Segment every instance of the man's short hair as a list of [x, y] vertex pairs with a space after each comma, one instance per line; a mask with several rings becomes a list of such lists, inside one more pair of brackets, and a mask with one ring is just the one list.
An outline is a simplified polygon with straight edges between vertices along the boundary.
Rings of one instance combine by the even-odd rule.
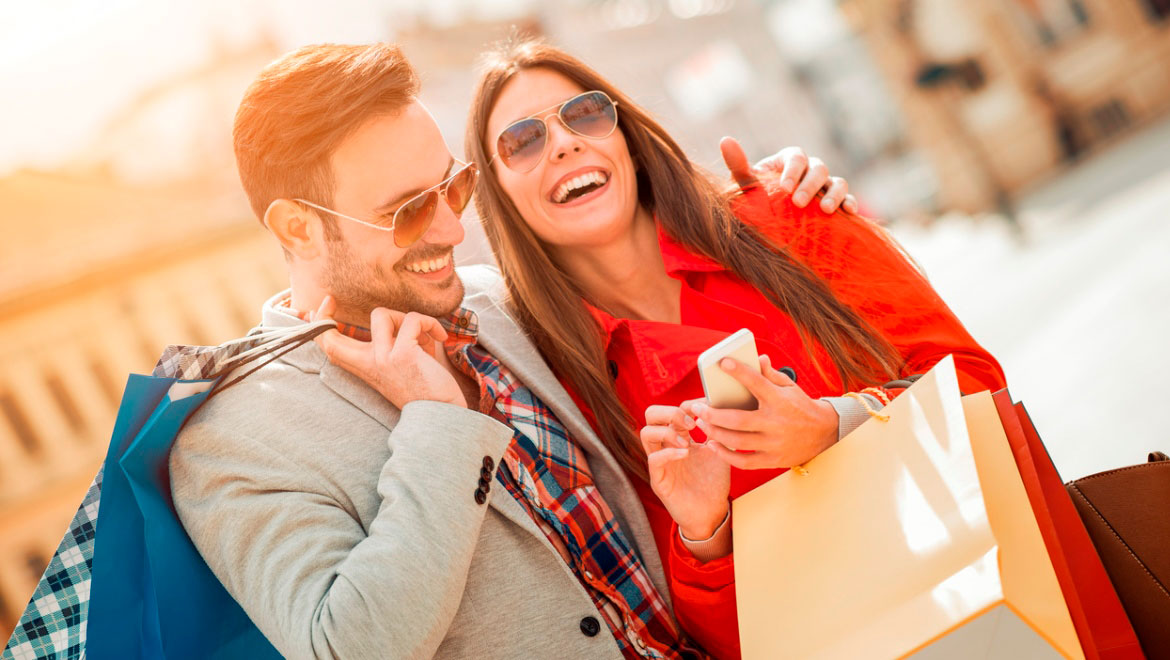
[[335, 185], [329, 159], [342, 140], [372, 117], [397, 113], [418, 94], [419, 83], [415, 71], [397, 46], [383, 43], [367, 45], [320, 44], [302, 47], [267, 65], [246, 91], [235, 117], [233, 134], [235, 155], [241, 181], [254, 212], [261, 221], [269, 205], [276, 199], [300, 197], [330, 207]]

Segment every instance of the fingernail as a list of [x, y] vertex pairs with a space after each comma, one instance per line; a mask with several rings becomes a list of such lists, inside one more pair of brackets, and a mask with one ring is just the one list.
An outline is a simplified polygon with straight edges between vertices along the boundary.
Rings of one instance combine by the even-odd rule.
[[795, 181], [791, 179], [783, 179], [780, 185], [780, 188], [784, 193], [789, 194], [795, 189]]
[[833, 209], [831, 204], [828, 200], [823, 200], [820, 206], [823, 212], [830, 213]]
[[804, 191], [796, 193], [793, 197], [793, 202], [798, 206], [803, 206], [807, 204], [809, 200], [809, 195]]
[[705, 433], [707, 433], [709, 429], [709, 425], [704, 419], [700, 419], [696, 422], [698, 427]]
[[726, 358], [720, 361], [720, 365], [724, 370], [729, 371], [734, 370], [736, 365], [734, 359]]
[[695, 419], [689, 415], [684, 417], [684, 425], [687, 429], [691, 429], [695, 427]]
[[691, 412], [695, 417], [699, 417], [707, 408], [706, 404], [699, 402], [691, 404]]

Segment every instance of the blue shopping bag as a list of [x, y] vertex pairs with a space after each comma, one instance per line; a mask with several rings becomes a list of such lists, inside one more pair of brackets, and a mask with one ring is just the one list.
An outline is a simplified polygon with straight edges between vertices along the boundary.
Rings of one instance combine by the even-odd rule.
[[184, 380], [132, 375], [127, 384], [113, 440], [104, 464], [101, 511], [97, 522], [85, 654], [91, 658], [276, 658], [280, 656], [214, 576], [182, 528], [171, 501], [167, 462], [171, 445], [185, 421], [207, 399], [218, 380]]
[[0, 658], [140, 658], [276, 658], [280, 657], [206, 565], [182, 527], [171, 501], [168, 462], [171, 445], [185, 422], [204, 402], [270, 361], [334, 326], [330, 320], [254, 335], [216, 347], [168, 346], [151, 376], [131, 375], [124, 391], [106, 459]]

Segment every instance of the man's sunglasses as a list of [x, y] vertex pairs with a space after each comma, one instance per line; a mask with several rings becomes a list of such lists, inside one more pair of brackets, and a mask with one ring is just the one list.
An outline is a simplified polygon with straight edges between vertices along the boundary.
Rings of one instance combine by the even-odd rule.
[[617, 127], [617, 103], [602, 91], [588, 91], [506, 126], [496, 139], [496, 151], [491, 161], [498, 157], [509, 169], [521, 173], [532, 171], [540, 161], [548, 142], [548, 129], [547, 120], [551, 110], [556, 109], [555, 114], [567, 129], [580, 136], [597, 139], [608, 137]]
[[474, 191], [478, 177], [478, 170], [472, 162], [461, 166], [448, 177], [439, 183], [413, 197], [397, 209], [392, 216], [385, 216], [382, 222], [365, 221], [299, 198], [293, 200], [318, 210], [379, 230], [392, 232], [395, 245], [400, 248], [407, 248], [419, 240], [428, 230], [433, 220], [441, 196], [457, 217], [461, 216]]

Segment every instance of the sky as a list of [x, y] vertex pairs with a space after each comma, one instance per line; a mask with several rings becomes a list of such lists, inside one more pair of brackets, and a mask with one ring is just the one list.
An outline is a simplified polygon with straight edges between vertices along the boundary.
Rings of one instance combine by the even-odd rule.
[[34, 2], [4, 0], [0, 12], [0, 90], [4, 90], [5, 102], [0, 108], [0, 176], [23, 167], [51, 169], [67, 162], [70, 155], [90, 143], [127, 100], [170, 76], [196, 67], [208, 57], [216, 44], [243, 46], [266, 30], [283, 50], [320, 41], [366, 42], [393, 38], [392, 27], [421, 19], [435, 25], [448, 24], [468, 15], [485, 18], [513, 15], [536, 3], [530, 0], [336, 0], [327, 4], [310, 0], [202, 0], [195, 2], [176, 0], [41, 0]]

